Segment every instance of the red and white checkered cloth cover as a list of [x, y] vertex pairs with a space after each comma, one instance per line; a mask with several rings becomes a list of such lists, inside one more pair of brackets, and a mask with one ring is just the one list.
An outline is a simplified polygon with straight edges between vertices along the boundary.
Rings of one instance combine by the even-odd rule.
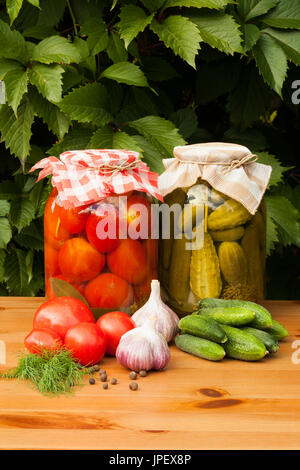
[[[150, 194], [163, 202], [163, 198], [158, 188], [158, 176], [156, 172], [151, 172], [148, 166], [140, 160], [137, 152], [125, 150], [95, 149], [97, 150], [84, 150], [68, 151], [61, 154], [59, 160], [55, 157], [49, 157], [41, 160], [31, 168], [30, 172], [41, 169], [37, 182], [47, 176], [52, 175], [52, 184], [58, 191], [60, 202], [67, 209], [95, 203], [105, 198], [114, 194], [119, 195], [134, 190], [142, 191]], [[138, 161], [138, 166], [134, 168], [121, 170], [112, 175], [105, 174], [98, 168], [102, 165], [112, 165], [129, 164]]]

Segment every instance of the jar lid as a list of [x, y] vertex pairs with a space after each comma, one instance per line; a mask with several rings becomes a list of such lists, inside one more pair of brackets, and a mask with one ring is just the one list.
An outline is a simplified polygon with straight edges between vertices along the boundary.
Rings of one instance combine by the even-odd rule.
[[159, 189], [164, 197], [178, 187], [188, 187], [194, 185], [199, 178], [207, 182], [216, 190], [238, 201], [252, 214], [254, 214], [260, 203], [269, 181], [273, 167], [263, 164], [257, 163], [258, 156], [252, 154], [248, 148], [234, 143], [217, 143], [206, 143], [175, 147], [173, 151], [175, 158], [162, 160], [166, 170], [159, 178]]
[[162, 201], [163, 199], [158, 187], [158, 176], [156, 172], [151, 172], [147, 165], [141, 161], [137, 152], [126, 150], [102, 149], [95, 149], [91, 150], [84, 150], [68, 151], [61, 154], [59, 160], [55, 157], [49, 157], [41, 160], [31, 168], [30, 172], [41, 169], [37, 182], [47, 176], [52, 175], [52, 185], [57, 189], [60, 201], [65, 209], [87, 205], [98, 202], [107, 197], [114, 195], [119, 195], [134, 190], [146, 192]]

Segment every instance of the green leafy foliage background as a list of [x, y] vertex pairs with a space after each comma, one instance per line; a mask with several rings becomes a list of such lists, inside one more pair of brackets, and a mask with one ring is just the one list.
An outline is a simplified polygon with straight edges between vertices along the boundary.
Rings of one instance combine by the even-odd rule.
[[172, 156], [173, 146], [206, 141], [228, 141], [244, 144], [259, 156], [260, 162], [272, 165], [273, 173], [266, 196], [267, 214], [268, 296], [272, 298], [295, 298], [299, 289], [298, 255], [300, 243], [300, 192], [297, 166], [299, 126], [299, 106], [292, 103], [292, 83], [300, 77], [300, 0], [140, 0], [0, 0], [0, 79], [5, 82], [7, 103], [0, 105], [0, 295], [43, 295], [43, 237], [42, 214], [50, 189], [49, 182], [43, 181], [35, 185], [36, 175], [28, 175], [28, 169], [47, 154], [56, 156], [68, 149], [97, 148], [125, 148], [139, 151], [153, 171], [163, 172], [162, 159]]

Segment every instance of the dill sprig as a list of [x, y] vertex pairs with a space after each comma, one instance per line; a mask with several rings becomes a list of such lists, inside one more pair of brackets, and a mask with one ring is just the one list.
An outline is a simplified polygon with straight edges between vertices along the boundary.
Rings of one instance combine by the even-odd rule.
[[78, 361], [74, 360], [70, 352], [63, 348], [59, 351], [47, 350], [42, 350], [40, 354], [20, 354], [19, 361], [17, 367], [4, 373], [0, 374], [0, 378], [11, 379], [17, 379], [32, 382], [36, 389], [45, 395], [56, 395], [60, 394], [71, 393], [75, 385], [81, 385], [83, 376], [91, 372], [89, 368], [82, 367]]

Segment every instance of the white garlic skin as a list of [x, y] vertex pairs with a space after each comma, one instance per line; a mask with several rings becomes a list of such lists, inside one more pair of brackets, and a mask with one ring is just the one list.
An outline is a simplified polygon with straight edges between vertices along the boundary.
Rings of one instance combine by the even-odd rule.
[[150, 320], [140, 327], [135, 328], [125, 333], [121, 338], [116, 353], [116, 359], [124, 366], [134, 371], [149, 370], [161, 370], [165, 368], [170, 358], [170, 352], [165, 338], [155, 329], [155, 325]]
[[164, 303], [161, 298], [160, 293], [160, 284], [158, 280], [152, 280], [151, 285], [151, 293], [149, 298], [147, 302], [138, 310], [131, 317], [134, 322], [136, 326], [142, 326], [151, 316], [156, 315], [156, 329], [161, 333], [168, 343], [173, 340], [176, 335], [179, 331], [178, 325], [179, 319], [175, 312]]

